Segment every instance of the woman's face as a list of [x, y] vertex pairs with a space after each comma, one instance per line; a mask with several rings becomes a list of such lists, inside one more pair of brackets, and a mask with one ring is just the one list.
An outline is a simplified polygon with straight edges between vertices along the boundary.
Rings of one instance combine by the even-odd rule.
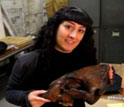
[[86, 27], [73, 21], [65, 21], [61, 23], [58, 28], [56, 38], [56, 42], [55, 49], [61, 52], [65, 53], [69, 53], [73, 51], [79, 44], [83, 38], [86, 30]]

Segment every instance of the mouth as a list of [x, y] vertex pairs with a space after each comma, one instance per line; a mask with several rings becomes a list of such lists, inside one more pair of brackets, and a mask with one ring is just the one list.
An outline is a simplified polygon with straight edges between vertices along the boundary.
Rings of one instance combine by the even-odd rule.
[[68, 45], [74, 45], [76, 42], [73, 40], [67, 39], [65, 40]]

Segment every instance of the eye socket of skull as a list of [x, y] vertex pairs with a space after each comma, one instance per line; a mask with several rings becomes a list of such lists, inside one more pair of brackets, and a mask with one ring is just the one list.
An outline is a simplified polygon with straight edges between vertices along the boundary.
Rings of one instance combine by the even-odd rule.
[[95, 96], [97, 95], [101, 95], [100, 94], [101, 89], [94, 87], [91, 89], [91, 94]]
[[70, 78], [64, 83], [63, 88], [65, 90], [70, 90], [72, 88], [76, 88], [77, 89], [81, 87], [81, 83], [80, 80], [74, 78]]

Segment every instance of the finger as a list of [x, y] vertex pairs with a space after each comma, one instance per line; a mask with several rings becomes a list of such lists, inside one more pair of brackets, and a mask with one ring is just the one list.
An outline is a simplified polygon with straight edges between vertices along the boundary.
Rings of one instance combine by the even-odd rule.
[[52, 102], [48, 99], [46, 99], [42, 97], [35, 97], [35, 99], [43, 102]]
[[114, 78], [114, 72], [112, 68], [112, 65], [110, 64], [109, 63], [110, 69], [108, 73], [110, 81], [110, 84], [113, 85], [114, 83], [113, 76]]
[[112, 66], [113, 65], [109, 64], [110, 68], [109, 73], [109, 78], [112, 79], [113, 79], [113, 75], [114, 71], [112, 70]]
[[45, 90], [37, 90], [33, 92], [35, 93], [33, 94], [37, 95], [42, 94], [48, 92]]
[[39, 90], [43, 93], [46, 93], [48, 91], [46, 90]]

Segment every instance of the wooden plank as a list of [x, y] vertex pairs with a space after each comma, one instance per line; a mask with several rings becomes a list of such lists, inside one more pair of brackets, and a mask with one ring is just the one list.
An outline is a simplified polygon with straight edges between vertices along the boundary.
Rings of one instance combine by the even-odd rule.
[[5, 32], [4, 28], [2, 15], [1, 8], [1, 3], [0, 5], [0, 38], [5, 37]]
[[11, 28], [11, 27], [8, 22], [4, 16], [3, 14], [3, 22], [10, 35], [10, 36], [14, 36], [15, 35], [12, 29]]
[[28, 43], [33, 41], [33, 38], [30, 36], [14, 36], [12, 37], [7, 37], [0, 39], [0, 41], [2, 41], [9, 45], [15, 45], [17, 47], [21, 46]]
[[13, 48], [5, 51], [1, 56], [0, 54], [0, 62], [6, 60], [6, 59], [11, 57], [16, 54], [27, 49], [28, 49], [34, 45], [34, 42], [33, 41], [27, 44], [23, 44], [25, 45], [21, 46], [17, 49]]

